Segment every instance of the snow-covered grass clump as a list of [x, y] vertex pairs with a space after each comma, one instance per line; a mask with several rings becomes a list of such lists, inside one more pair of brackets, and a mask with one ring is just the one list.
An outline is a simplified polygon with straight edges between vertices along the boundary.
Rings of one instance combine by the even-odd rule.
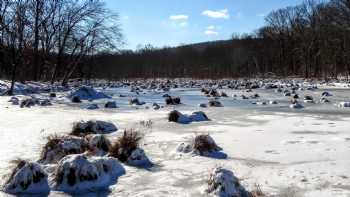
[[182, 98], [178, 97], [165, 96], [165, 103], [168, 105], [177, 105], [181, 104], [181, 99]]
[[45, 193], [49, 193], [48, 177], [45, 171], [41, 167], [38, 163], [30, 162], [23, 160], [16, 160], [14, 162], [16, 166], [13, 170], [11, 174], [3, 187], [3, 190], [8, 193], [15, 194], [32, 194]]
[[90, 87], [83, 86], [71, 93], [71, 94], [67, 97], [72, 98], [76, 97], [82, 100], [90, 100], [103, 99], [107, 99], [111, 97], [101, 92], [99, 92]]
[[223, 159], [227, 157], [226, 153], [221, 152], [222, 148], [217, 145], [213, 138], [209, 135], [198, 135], [189, 143], [182, 143], [177, 147], [176, 152], [181, 153], [190, 154], [203, 156], [216, 158]]
[[340, 102], [339, 105], [339, 107], [345, 108], [350, 107], [350, 102]]
[[129, 104], [132, 105], [143, 105], [146, 103], [142, 101], [141, 101], [137, 98], [132, 98], [129, 100]]
[[89, 104], [87, 107], [87, 109], [91, 110], [98, 109], [99, 109], [98, 105], [95, 103], [91, 103], [93, 104]]
[[122, 162], [126, 163], [133, 166], [148, 166], [152, 165], [151, 161], [148, 159], [144, 152], [140, 147], [140, 142], [142, 138], [141, 134], [139, 132], [132, 130], [125, 130], [122, 136], [117, 139], [117, 140], [112, 146], [110, 150], [110, 156], [117, 158]]
[[69, 155], [63, 158], [59, 163], [55, 172], [54, 177], [53, 189], [69, 193], [80, 193], [92, 191], [96, 190], [107, 189], [111, 185], [116, 183], [118, 177], [125, 174], [125, 170], [120, 164], [117, 159], [110, 157], [95, 157], [87, 158], [85, 155], [77, 154], [75, 155]]
[[67, 155], [74, 154], [79, 154], [85, 152], [87, 149], [87, 143], [85, 139], [83, 138], [72, 136], [58, 136], [54, 135], [48, 137], [48, 140], [43, 149], [40, 156], [39, 162], [45, 164], [56, 163], [60, 160]]
[[221, 104], [222, 103], [216, 100], [210, 100], [208, 103], [209, 106], [212, 107], [223, 107], [223, 105]]
[[103, 134], [110, 133], [118, 130], [117, 129], [117, 128], [113, 123], [102, 121], [89, 120], [88, 122], [82, 121], [73, 123], [73, 126], [71, 134], [77, 136], [85, 136], [89, 134]]
[[172, 110], [168, 115], [168, 121], [171, 122], [175, 122], [183, 124], [187, 124], [193, 122], [193, 121], [198, 122], [203, 121], [207, 121], [209, 120], [205, 113], [200, 111], [196, 112], [194, 112], [190, 115], [186, 115], [181, 113], [176, 110]]
[[290, 105], [289, 107], [293, 109], [300, 109], [304, 108], [304, 106], [298, 102], [295, 102], [291, 104]]
[[239, 180], [234, 174], [232, 171], [219, 167], [215, 168], [214, 168], [210, 174], [209, 180], [207, 182], [208, 185], [205, 191], [207, 193], [213, 196], [222, 197], [251, 197], [252, 195], [240, 184]]
[[106, 102], [104, 107], [107, 108], [117, 108], [117, 105], [115, 101], [108, 101], [107, 104]]

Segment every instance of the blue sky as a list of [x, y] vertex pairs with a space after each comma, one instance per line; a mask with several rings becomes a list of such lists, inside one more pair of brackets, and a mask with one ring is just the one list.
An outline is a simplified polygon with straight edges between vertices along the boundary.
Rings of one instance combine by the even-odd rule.
[[168, 46], [176, 46], [180, 44], [186, 44], [214, 40], [229, 39], [233, 33], [249, 33], [257, 29], [264, 24], [264, 16], [273, 10], [283, 7], [297, 5], [304, 0], [104, 0], [110, 9], [119, 13], [121, 26], [125, 37], [126, 45], [122, 48], [134, 49], [139, 45], [150, 44], [157, 47]]

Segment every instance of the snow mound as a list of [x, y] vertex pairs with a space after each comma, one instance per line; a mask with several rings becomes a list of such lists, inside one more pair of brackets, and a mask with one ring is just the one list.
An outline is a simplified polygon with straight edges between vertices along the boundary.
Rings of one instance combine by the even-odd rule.
[[216, 167], [211, 173], [208, 182], [208, 186], [205, 192], [213, 196], [224, 197], [249, 197], [252, 195], [247, 191], [246, 191], [244, 187], [240, 185], [239, 179], [235, 176], [233, 172], [229, 170], [221, 168], [222, 167]]
[[166, 97], [165, 98], [165, 103], [168, 105], [177, 105], [181, 104], [181, 98], [179, 97], [174, 97], [174, 98], [170, 96]]
[[83, 86], [71, 93], [68, 97], [71, 98], [77, 97], [81, 99], [82, 100], [89, 100], [104, 99], [111, 98], [105, 94], [101, 92], [99, 92], [90, 87]]
[[221, 107], [224, 105], [220, 104], [222, 103], [216, 100], [210, 100], [208, 103], [209, 106], [212, 107]]
[[35, 105], [37, 101], [35, 99], [31, 98], [27, 98], [23, 100], [22, 100], [20, 104], [21, 109], [22, 108], [25, 107], [29, 107], [28, 108], [33, 106]]
[[339, 105], [339, 107], [345, 108], [350, 107], [350, 102], [340, 102]]
[[117, 127], [112, 123], [103, 121], [97, 121], [92, 120], [85, 122], [86, 121], [82, 121], [73, 123], [73, 128], [71, 134], [77, 136], [84, 136], [90, 134], [103, 134], [110, 133], [116, 131], [117, 131]]
[[92, 154], [98, 156], [102, 156], [107, 154], [111, 147], [111, 143], [104, 135], [98, 134], [94, 134], [86, 136], [86, 139], [88, 143], [88, 147]]
[[330, 102], [327, 98], [323, 97], [321, 98], [320, 99], [320, 103], [329, 103]]
[[294, 103], [289, 106], [289, 107], [293, 109], [300, 109], [304, 108], [304, 106], [297, 102]]
[[20, 161], [16, 161], [17, 165], [13, 171], [11, 175], [3, 187], [4, 191], [8, 193], [15, 194], [25, 193], [28, 194], [49, 193], [48, 176], [44, 171], [39, 164], [22, 160], [18, 160]]
[[270, 100], [272, 101], [269, 101], [269, 104], [273, 105], [278, 104], [278, 102], [274, 100]]
[[129, 165], [133, 166], [142, 167], [152, 166], [152, 163], [146, 155], [143, 149], [138, 148], [134, 150], [133, 150], [131, 154], [128, 158], [126, 163]]
[[99, 109], [98, 105], [95, 103], [91, 103], [93, 104], [90, 104], [85, 108], [90, 110]]
[[160, 109], [160, 105], [156, 103], [153, 103], [152, 106], [154, 110], [159, 110]]
[[196, 111], [198, 112], [194, 112], [188, 117], [193, 121], [198, 121], [196, 122], [203, 121], [207, 121], [209, 120], [205, 113], [201, 111]]
[[117, 105], [115, 101], [108, 101], [105, 105], [104, 107], [107, 108], [117, 108]]
[[313, 97], [312, 96], [308, 96], [308, 95], [304, 97], [304, 102], [307, 103], [314, 103]]
[[197, 155], [222, 159], [228, 158], [226, 154], [222, 152], [222, 148], [218, 146], [211, 136], [209, 135], [198, 135], [189, 143], [182, 143], [176, 148], [176, 152], [180, 153]]
[[129, 102], [131, 106], [132, 105], [143, 105], [146, 103], [142, 101], [141, 101], [137, 98], [131, 98]]
[[204, 103], [200, 103], [198, 106], [202, 108], [206, 108], [207, 106], [208, 105]]
[[119, 161], [124, 162], [129, 165], [139, 167], [149, 167], [153, 165], [146, 155], [143, 149], [140, 148], [140, 142], [142, 138], [141, 134], [139, 132], [132, 130], [126, 130], [122, 133], [124, 134], [118, 138], [111, 148], [109, 156], [111, 156], [118, 159]]
[[84, 155], [79, 154], [77, 155], [69, 155], [63, 158], [59, 163], [55, 172], [54, 177], [53, 189], [69, 193], [80, 193], [97, 190], [103, 189], [107, 189], [108, 187], [116, 182], [118, 177], [125, 174], [125, 170], [120, 164], [117, 159], [109, 157], [94, 157], [88, 158]]
[[322, 93], [322, 96], [325, 97], [334, 96], [332, 94], [326, 91]]
[[87, 148], [87, 143], [85, 139], [79, 137], [69, 136], [52, 136], [48, 138], [48, 141], [44, 147], [41, 153], [41, 155], [39, 161], [40, 163], [47, 164], [55, 163], [57, 162], [67, 155], [74, 154], [79, 154], [84, 152]]
[[171, 122], [175, 122], [183, 124], [188, 124], [194, 121], [196, 122], [203, 121], [207, 121], [209, 120], [205, 113], [200, 111], [196, 112], [194, 112], [190, 115], [185, 115], [181, 113], [176, 110], [172, 110], [168, 115], [168, 121]]
[[19, 105], [19, 98], [15, 97], [11, 97], [9, 101], [7, 101], [12, 103], [12, 105]]

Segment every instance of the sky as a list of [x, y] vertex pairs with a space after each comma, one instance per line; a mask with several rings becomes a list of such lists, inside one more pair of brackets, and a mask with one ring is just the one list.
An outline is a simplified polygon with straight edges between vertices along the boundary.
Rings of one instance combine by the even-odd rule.
[[125, 42], [126, 44], [121, 48], [128, 49], [136, 49], [140, 45], [150, 44], [156, 47], [171, 46], [217, 40], [230, 39], [233, 33], [250, 33], [256, 30], [264, 24], [264, 18], [270, 11], [289, 6], [300, 4], [304, 0], [105, 0], [107, 7], [113, 11], [118, 13], [120, 17], [120, 23]]

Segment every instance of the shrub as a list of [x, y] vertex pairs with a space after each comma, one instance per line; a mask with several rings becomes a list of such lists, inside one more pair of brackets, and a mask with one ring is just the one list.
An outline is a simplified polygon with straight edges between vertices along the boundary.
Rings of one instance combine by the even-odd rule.
[[208, 103], [209, 106], [212, 107], [222, 107], [222, 106], [221, 102], [214, 100], [210, 100]]
[[67, 155], [74, 154], [78, 154], [82, 153], [86, 151], [88, 147], [86, 141], [82, 138], [71, 136], [64, 136], [52, 135], [47, 137], [47, 142], [42, 149], [40, 157], [39, 162], [46, 163], [52, 163], [57, 162], [65, 156]]
[[126, 162], [133, 151], [139, 148], [139, 144], [142, 137], [140, 133], [136, 131], [132, 130], [124, 130], [123, 135], [117, 139], [117, 140], [112, 146], [110, 152], [110, 156], [117, 158], [122, 162]]
[[171, 122], [177, 122], [179, 118], [182, 114], [176, 110], [171, 111], [168, 115], [168, 121]]
[[208, 153], [217, 152], [215, 151], [220, 151], [222, 150], [221, 146], [220, 148], [211, 137], [210, 135], [199, 135], [195, 137], [193, 144], [193, 149], [199, 153], [201, 155], [205, 155]]
[[88, 143], [88, 149], [94, 153], [99, 153], [97, 152], [101, 151], [105, 153], [109, 152], [110, 148], [111, 148], [111, 144], [110, 140], [108, 140], [105, 136], [100, 134], [95, 134], [97, 135], [88, 135], [87, 134], [86, 139]]
[[81, 97], [76, 96], [73, 96], [71, 100], [73, 103], [81, 103], [82, 102], [80, 98]]
[[70, 134], [76, 136], [85, 136], [91, 134], [103, 134], [112, 132], [117, 130], [117, 128], [113, 123], [102, 121], [98, 121], [90, 120], [86, 122], [85, 121], [75, 122], [73, 124], [72, 130]]

